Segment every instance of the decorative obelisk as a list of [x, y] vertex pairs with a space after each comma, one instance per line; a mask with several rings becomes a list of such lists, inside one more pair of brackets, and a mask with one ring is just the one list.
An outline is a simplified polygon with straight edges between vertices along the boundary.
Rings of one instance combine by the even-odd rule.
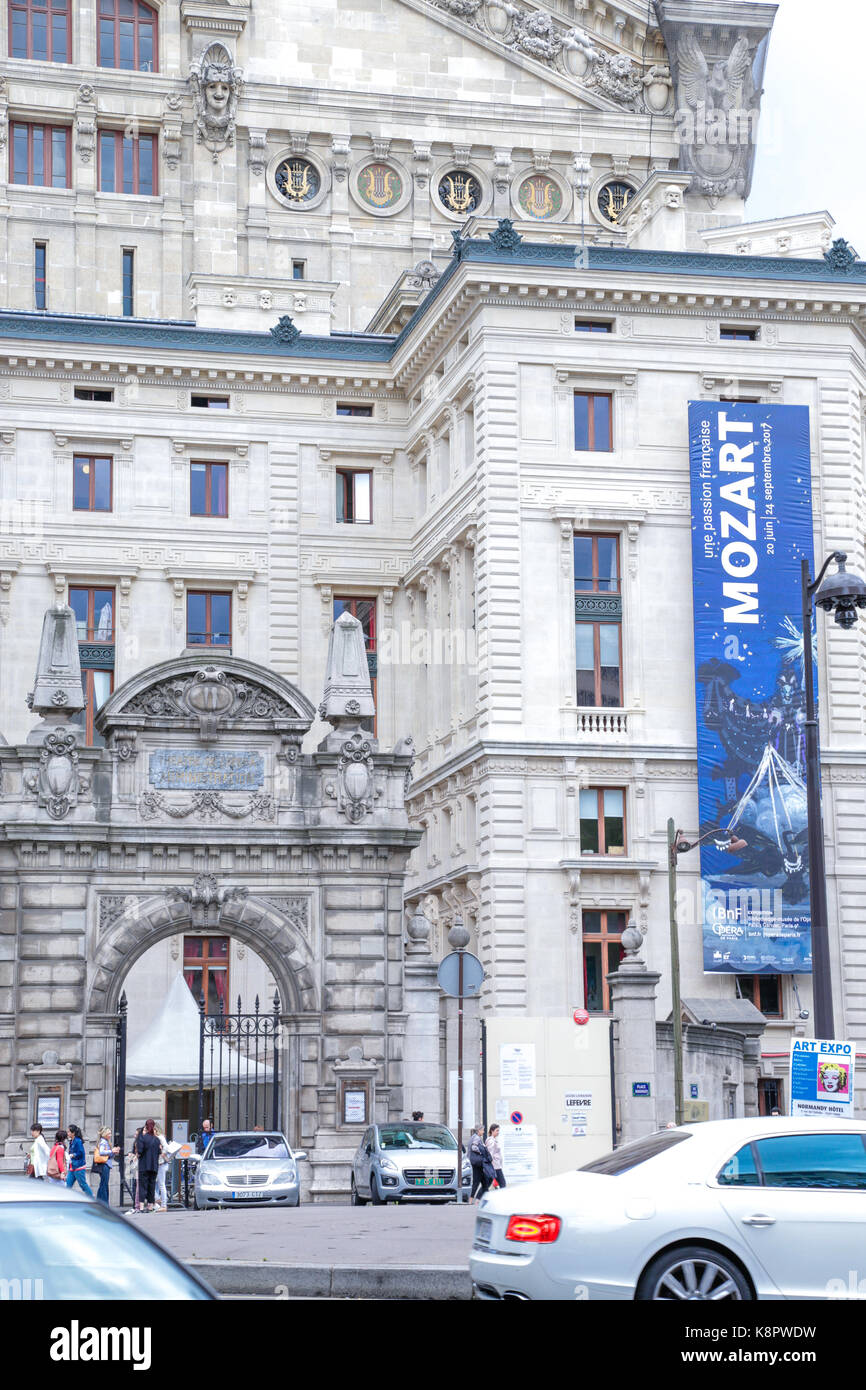
[[330, 634], [323, 700], [318, 709], [319, 717], [333, 725], [333, 731], [319, 745], [320, 751], [339, 751], [353, 735], [361, 733], [373, 752], [378, 748], [377, 740], [361, 730], [361, 720], [374, 717], [375, 711], [362, 624], [345, 610], [336, 620]]
[[63, 730], [74, 734], [76, 743], [84, 743], [84, 729], [70, 721], [85, 708], [86, 701], [82, 685], [75, 614], [69, 606], [59, 601], [45, 612], [34, 689], [27, 697], [28, 707], [36, 714], [42, 716], [42, 722], [34, 727], [27, 736], [27, 744], [43, 744], [49, 735]]

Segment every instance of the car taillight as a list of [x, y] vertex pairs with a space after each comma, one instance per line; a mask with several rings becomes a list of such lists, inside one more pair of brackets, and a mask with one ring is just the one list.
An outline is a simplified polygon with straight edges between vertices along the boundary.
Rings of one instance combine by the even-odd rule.
[[528, 1215], [522, 1214], [510, 1216], [506, 1232], [506, 1240], [539, 1243], [551, 1243], [557, 1240], [562, 1223], [560, 1218], [552, 1215]]

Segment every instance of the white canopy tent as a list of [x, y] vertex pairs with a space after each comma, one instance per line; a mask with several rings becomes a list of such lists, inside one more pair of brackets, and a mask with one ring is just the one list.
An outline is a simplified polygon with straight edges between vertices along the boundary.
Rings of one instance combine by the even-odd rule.
[[[159, 1012], [127, 1056], [126, 1083], [128, 1087], [158, 1089], [182, 1089], [199, 1086], [200, 1011], [181, 973], [173, 981]], [[223, 1085], [265, 1084], [273, 1080], [273, 1071], [260, 1060], [245, 1057], [223, 1039], [221, 1043], [222, 1064], [221, 1071]], [[210, 1077], [210, 1042], [205, 1040], [205, 1085], [214, 1084]], [[220, 1064], [215, 1057], [214, 1070]]]

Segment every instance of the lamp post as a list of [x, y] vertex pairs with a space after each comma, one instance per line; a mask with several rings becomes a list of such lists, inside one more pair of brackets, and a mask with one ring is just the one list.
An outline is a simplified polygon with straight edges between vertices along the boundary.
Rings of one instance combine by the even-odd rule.
[[714, 837], [726, 837], [726, 843], [718, 845], [726, 852], [737, 852], [746, 847], [746, 842], [738, 838], [730, 831], [714, 828], [692, 842], [685, 839], [682, 831], [676, 829], [674, 819], [669, 819], [667, 828], [668, 844], [669, 915], [671, 951], [671, 980], [674, 1046], [675, 1123], [679, 1126], [683, 1121], [683, 1066], [682, 1021], [678, 925], [676, 911], [676, 900], [677, 866], [679, 855], [688, 852]]
[[[815, 605], [834, 615], [835, 622], [846, 630], [857, 622], [857, 609], [866, 607], [866, 582], [846, 570], [847, 554], [836, 551], [828, 556], [816, 578], [811, 580], [807, 558], [803, 558], [801, 564], [802, 596], [802, 622], [806, 710], [805, 739], [810, 908], [813, 962], [813, 985], [816, 1038], [833, 1039], [834, 1025], [822, 816], [817, 712], [815, 703], [812, 645], [812, 619]], [[834, 560], [838, 571], [825, 580], [826, 571]]]

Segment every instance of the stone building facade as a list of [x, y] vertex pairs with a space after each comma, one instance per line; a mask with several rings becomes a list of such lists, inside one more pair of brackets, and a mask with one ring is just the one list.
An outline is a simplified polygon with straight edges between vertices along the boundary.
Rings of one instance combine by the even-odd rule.
[[[9, 57], [1, 86], [9, 150], [32, 115], [69, 131], [69, 187], [7, 182], [0, 211], [4, 312], [0, 313], [0, 487], [0, 702], [11, 761], [32, 727], [21, 698], [37, 660], [36, 615], [55, 599], [81, 606], [80, 648], [92, 709], [108, 693], [163, 662], [247, 662], [306, 692], [322, 687], [330, 629], [342, 610], [362, 615], [382, 748], [413, 734], [417, 753], [407, 805], [422, 839], [410, 858], [403, 909], [427, 915], [434, 960], [458, 912], [487, 971], [482, 1007], [501, 1016], [562, 1014], [586, 1003], [586, 959], [632, 917], [645, 935], [661, 1020], [669, 1013], [665, 824], [697, 822], [686, 401], [729, 397], [807, 405], [811, 414], [817, 552], [841, 547], [863, 571], [864, 265], [832, 243], [828, 214], [743, 225], [763, 64], [774, 6], [738, 0], [697, 8], [660, 0], [649, 33], [645, 4], [468, 0], [386, 0], [368, 7], [313, 0], [287, 22], [282, 5], [184, 1], [178, 10], [158, 7], [158, 69], [142, 72], [100, 66], [96, 9], [77, 5], [69, 63]], [[864, 634], [820, 629], [822, 746], [835, 991], [848, 1036], [866, 1035], [862, 913]], [[574, 537], [612, 540], [620, 579], [618, 702], [578, 699]], [[694, 123], [706, 62], [718, 64], [743, 125], [709, 147]], [[809, 981], [782, 979], [764, 1038], [768, 1081], [810, 1004]], [[614, 853], [584, 851], [581, 793], [617, 793], [623, 836]], [[683, 913], [683, 996], [734, 997], [733, 979], [703, 976], [698, 932]], [[152, 193], [99, 189], [112, 132], [118, 181], [129, 150], [141, 191], [143, 138], [155, 137]], [[575, 435], [576, 398], [609, 400], [608, 449]], [[301, 753], [312, 758], [328, 727], [312, 712]], [[19, 977], [15, 953], [0, 962], [7, 991]]]

